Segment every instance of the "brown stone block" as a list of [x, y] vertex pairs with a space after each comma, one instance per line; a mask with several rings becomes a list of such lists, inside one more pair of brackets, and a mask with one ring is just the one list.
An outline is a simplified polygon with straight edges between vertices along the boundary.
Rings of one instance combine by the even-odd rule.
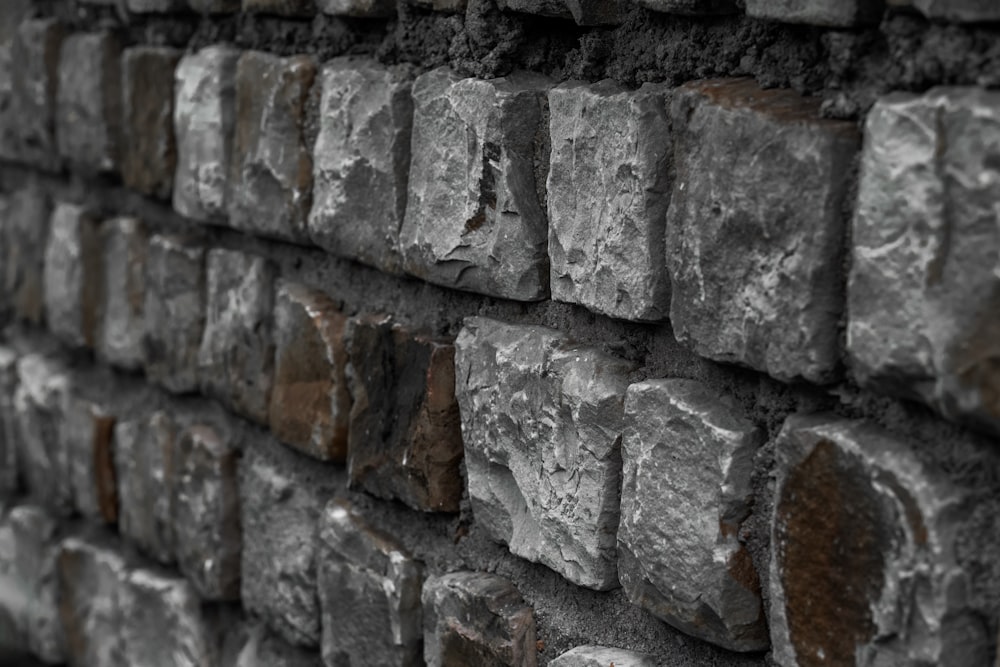
[[45, 254], [44, 287], [45, 314], [49, 329], [67, 345], [93, 348], [101, 309], [103, 274], [100, 223], [81, 206], [63, 203], [58, 205], [52, 215]]
[[125, 50], [122, 61], [123, 115], [123, 180], [127, 186], [144, 194], [162, 199], [170, 199], [177, 159], [177, 152], [173, 125], [175, 69], [182, 53], [176, 49], [157, 47], [136, 47]]
[[64, 447], [66, 452], [74, 505], [85, 517], [109, 523], [116, 523], [118, 515], [118, 496], [113, 451], [113, 433], [115, 418], [106, 407], [81, 397], [73, 396], [68, 399], [61, 431]]

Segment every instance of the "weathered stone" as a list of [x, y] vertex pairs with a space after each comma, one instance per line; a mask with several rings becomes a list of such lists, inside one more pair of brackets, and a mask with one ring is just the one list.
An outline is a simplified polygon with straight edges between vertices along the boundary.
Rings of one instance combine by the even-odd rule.
[[920, 460], [908, 445], [870, 424], [821, 415], [788, 417], [776, 444], [777, 478], [772, 525], [770, 619], [774, 661], [783, 667], [808, 667], [846, 664], [870, 667], [885, 665], [987, 665], [991, 639], [983, 622], [970, 607], [970, 579], [957, 560], [955, 523], [968, 512], [970, 497], [945, 479], [941, 470]]
[[182, 236], [156, 235], [151, 238], [146, 264], [145, 296], [143, 310], [145, 325], [143, 341], [147, 377], [173, 392], [187, 392], [198, 388], [198, 351], [205, 327], [205, 251], [203, 247], [187, 242]]
[[198, 368], [203, 391], [217, 398], [238, 414], [262, 424], [267, 425], [274, 366], [273, 312], [275, 268], [267, 259], [237, 251], [213, 248], [207, 255], [207, 306], [204, 333], [198, 353]]
[[64, 417], [61, 423], [62, 448], [66, 451], [68, 473], [74, 507], [87, 518], [115, 524], [118, 514], [118, 501], [113, 452], [113, 433], [115, 417], [107, 407], [76, 395], [67, 397]]
[[187, 0], [126, 0], [126, 6], [129, 11], [135, 13], [165, 13], [182, 11], [187, 8]]
[[120, 165], [122, 104], [120, 55], [121, 48], [116, 37], [110, 32], [95, 33], [74, 33], [64, 40], [60, 52], [56, 115], [56, 124], [59, 152], [61, 157], [78, 169], [94, 172], [117, 171]]
[[525, 604], [519, 592], [508, 580], [491, 574], [472, 572], [456, 572], [426, 579], [422, 595], [424, 618], [424, 658], [428, 667], [463, 667], [469, 665], [485, 667], [535, 667], [537, 660], [534, 619], [532, 609]]
[[246, 12], [269, 14], [290, 17], [310, 17], [316, 13], [316, 0], [242, 0], [242, 9]]
[[344, 335], [347, 316], [341, 313], [337, 305], [324, 293], [297, 283], [282, 281], [278, 285], [274, 312], [275, 332], [274, 386], [271, 394], [269, 417], [271, 431], [279, 440], [309, 455], [322, 460], [343, 462], [347, 456], [350, 401], [345, 373], [347, 358]]
[[842, 309], [842, 248], [845, 236], [842, 211], [858, 141], [853, 123], [819, 119], [819, 103], [786, 90], [763, 90], [750, 79], [696, 82], [676, 89], [672, 106], [676, 172], [667, 220], [667, 262], [672, 284], [671, 322], [677, 339], [689, 343], [698, 354], [715, 360], [742, 364], [787, 381], [799, 378], [819, 382], [831, 380], [839, 363], [838, 322]]
[[62, 203], [57, 205], [52, 215], [45, 253], [44, 284], [45, 314], [49, 329], [68, 345], [93, 347], [99, 316], [103, 277], [100, 227], [96, 219], [81, 206]]
[[791, 23], [801, 23], [832, 27], [852, 27], [857, 25], [878, 23], [885, 8], [885, 0], [746, 0], [746, 12], [749, 16]]
[[868, 115], [856, 213], [853, 224], [851, 268], [848, 285], [847, 347], [851, 366], [860, 382], [924, 400], [948, 416], [963, 416], [995, 431], [1000, 431], [1000, 230], [995, 204], [1000, 196], [1000, 179], [995, 168], [1000, 158], [1000, 93], [971, 88], [942, 88], [923, 95], [894, 94], [879, 101]]
[[6, 45], [15, 39], [20, 23], [31, 16], [33, 0], [7, 0], [0, 8], [0, 45]]
[[668, 112], [668, 89], [661, 85], [647, 85], [631, 93], [609, 80], [593, 85], [574, 83], [561, 85], [549, 91], [551, 151], [548, 183], [550, 283], [552, 299], [577, 303], [595, 311], [615, 317], [636, 320], [663, 320], [669, 312], [670, 286], [665, 264], [666, 253], [664, 219], [669, 201], [668, 165], [671, 146]]
[[[991, 22], [1000, 21], [1000, 6], [991, 0], [908, 0], [905, 4], [913, 6], [928, 18], [959, 22]], [[899, 0], [893, 0], [891, 4], [901, 4]]]
[[[388, 272], [398, 272], [400, 267], [398, 244], [406, 203], [413, 106], [409, 68], [384, 66], [370, 59], [344, 57], [334, 59], [323, 66], [321, 78], [320, 128], [314, 151], [314, 199], [308, 222], [311, 241], [332, 253], [362, 262]], [[388, 6], [395, 13], [394, 4]]]
[[177, 152], [177, 167], [174, 181], [173, 208], [183, 216], [200, 221], [217, 221], [226, 215], [228, 185], [235, 120], [235, 73], [240, 51], [225, 46], [210, 46], [181, 59], [176, 69], [174, 123]]
[[656, 661], [649, 655], [623, 649], [589, 645], [574, 648], [564, 653], [549, 663], [550, 667], [607, 667], [611, 665], [615, 667], [655, 667]]
[[217, 14], [234, 13], [239, 11], [241, 7], [241, 0], [187, 0], [189, 7], [194, 10], [206, 14]]
[[464, 486], [460, 470], [463, 448], [459, 410], [455, 395], [455, 349], [449, 342], [414, 334], [385, 317], [371, 316], [352, 319], [348, 326], [350, 362], [347, 375], [352, 400], [349, 431], [348, 468], [352, 486], [386, 499], [398, 499], [417, 510], [458, 512]]
[[258, 626], [250, 632], [247, 641], [239, 653], [236, 664], [232, 667], [322, 667], [322, 662], [319, 653], [302, 649], [288, 644], [275, 634], [269, 631], [263, 626]]
[[123, 164], [122, 175], [125, 185], [144, 194], [164, 199], [170, 199], [177, 162], [177, 151], [174, 133], [174, 99], [175, 70], [182, 53], [172, 48], [139, 46], [125, 50], [122, 61], [123, 111]]
[[735, 0], [636, 0], [641, 4], [653, 10], [673, 14], [694, 15], [727, 14], [737, 12], [738, 8]]
[[118, 218], [104, 223], [101, 227], [103, 256], [103, 296], [101, 303], [100, 324], [96, 337], [96, 352], [105, 362], [129, 370], [140, 370], [145, 366], [144, 345], [146, 326], [143, 310], [145, 304], [146, 264], [149, 242], [144, 224], [136, 218]]
[[326, 665], [367, 665], [383, 667], [417, 667], [423, 665], [422, 645], [423, 631], [421, 607], [422, 567], [392, 538], [368, 526], [352, 509], [347, 501], [333, 501], [326, 506], [319, 523], [317, 587], [322, 614], [322, 652]]
[[228, 197], [229, 224], [240, 231], [296, 242], [308, 242], [307, 218], [311, 204], [313, 163], [305, 135], [306, 105], [316, 71], [315, 61], [309, 56], [281, 57], [259, 51], [247, 51], [240, 57], [236, 71], [236, 118]]
[[494, 296], [531, 301], [548, 296], [547, 222], [538, 195], [533, 156], [542, 150], [537, 141], [544, 134], [545, 90], [550, 81], [538, 75], [518, 74], [490, 81], [463, 79], [443, 67], [419, 76], [413, 84], [414, 119], [407, 205], [400, 238], [405, 271], [433, 283]]
[[44, 288], [45, 254], [51, 216], [51, 204], [42, 189], [34, 182], [10, 195], [0, 213], [3, 217], [1, 231], [3, 268], [2, 277], [4, 310], [9, 310], [16, 318], [41, 325], [44, 313]]
[[468, 318], [456, 342], [457, 393], [461, 414], [469, 492], [476, 523], [496, 539], [506, 543], [514, 554], [546, 565], [578, 585], [604, 590], [618, 586], [616, 540], [619, 519], [620, 445], [627, 378], [634, 365], [593, 348], [574, 345], [557, 331], [542, 327], [512, 325], [477, 317]]
[[17, 361], [18, 385], [15, 395], [19, 441], [18, 457], [22, 478], [31, 496], [49, 510], [61, 515], [69, 514], [72, 509], [72, 497], [67, 456], [60, 433], [60, 427], [69, 390], [69, 379], [61, 365], [50, 359], [34, 354], [28, 354]]
[[19, 357], [14, 350], [5, 346], [0, 346], [0, 505], [17, 495], [20, 490], [18, 451], [20, 438], [17, 412], [15, 405], [15, 399], [18, 382], [17, 362]]
[[395, 2], [388, 0], [315, 0], [318, 9], [322, 12], [333, 15], [366, 18], [388, 18], [396, 15], [396, 9]]
[[750, 513], [753, 501], [751, 485], [754, 453], [762, 441], [762, 434], [745, 418], [701, 383], [688, 380], [653, 380], [630, 385], [625, 403], [626, 425], [622, 446], [623, 476], [620, 525], [618, 533], [618, 567], [622, 586], [631, 601], [682, 631], [734, 651], [758, 651], [768, 648], [768, 637], [759, 580], [750, 555], [738, 538], [742, 523]]

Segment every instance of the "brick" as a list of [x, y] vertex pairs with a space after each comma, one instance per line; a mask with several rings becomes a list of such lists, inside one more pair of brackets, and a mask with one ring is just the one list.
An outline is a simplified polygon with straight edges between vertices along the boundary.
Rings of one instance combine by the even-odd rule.
[[468, 318], [456, 342], [456, 391], [461, 411], [469, 494], [476, 523], [495, 539], [508, 545], [512, 554], [544, 564], [578, 585], [605, 591], [618, 586], [615, 536], [619, 520], [620, 442], [623, 426], [625, 392], [633, 365], [592, 348], [575, 345], [558, 332], [544, 327], [512, 325], [484, 318]]
[[589, 645], [574, 648], [560, 655], [549, 663], [550, 667], [606, 667], [610, 665], [617, 667], [655, 667], [656, 661], [649, 655], [623, 649]]
[[80, 396], [75, 392], [67, 397], [64, 417], [60, 425], [62, 443], [67, 459], [67, 469], [74, 506], [85, 518], [108, 523], [116, 523], [118, 514], [118, 499], [114, 465], [113, 436], [115, 417], [109, 407]]
[[269, 417], [271, 432], [281, 441], [310, 456], [327, 461], [344, 462], [347, 456], [350, 401], [345, 373], [348, 359], [344, 336], [347, 316], [341, 313], [337, 305], [324, 293], [297, 283], [280, 281], [277, 288], [274, 311], [275, 329], [274, 383], [270, 398]]
[[135, 13], [164, 13], [184, 11], [187, 7], [187, 0], [126, 0], [126, 6], [129, 11]]
[[145, 291], [149, 240], [144, 223], [136, 218], [116, 218], [102, 224], [100, 242], [103, 254], [102, 271], [103, 271], [101, 309], [95, 343], [97, 355], [107, 363], [128, 370], [141, 370], [145, 365], [145, 349], [143, 341], [146, 329], [144, 310], [146, 298]]
[[352, 402], [350, 417], [348, 463], [351, 485], [381, 498], [400, 500], [415, 510], [458, 512], [464, 486], [460, 469], [463, 447], [459, 410], [455, 395], [455, 349], [448, 341], [415, 334], [385, 317], [370, 316], [352, 319], [348, 326], [350, 363], [347, 370]]
[[238, 251], [213, 248], [207, 254], [207, 306], [204, 333], [198, 353], [198, 368], [203, 392], [217, 398], [238, 414], [261, 424], [267, 425], [274, 366], [273, 314], [275, 267], [266, 259]]
[[284, 58], [258, 51], [248, 51], [240, 57], [236, 71], [236, 119], [228, 198], [229, 224], [236, 229], [253, 234], [302, 243], [308, 243], [307, 217], [311, 206], [313, 164], [305, 133], [306, 105], [316, 72], [315, 62], [310, 56], [295, 56]]
[[792, 416], [787, 419], [774, 447], [777, 455], [770, 572], [770, 619], [774, 661], [782, 667], [828, 664], [903, 664], [987, 665], [991, 639], [979, 617], [969, 606], [970, 579], [957, 558], [957, 518], [968, 511], [969, 494], [946, 479], [940, 467], [921, 461], [908, 444], [868, 423], [842, 420], [831, 416]]
[[257, 626], [250, 633], [246, 643], [239, 653], [238, 662], [231, 667], [322, 667], [323, 663], [318, 652], [305, 650], [287, 643], [276, 634], [267, 630], [266, 626]]
[[2, 277], [4, 310], [9, 310], [15, 318], [41, 325], [44, 315], [44, 291], [45, 255], [52, 209], [50, 201], [37, 183], [31, 182], [25, 187], [12, 194], [6, 201], [6, 207], [0, 207], [1, 220], [0, 239], [2, 243]]
[[241, 5], [241, 0], [187, 0], [189, 7], [193, 10], [206, 14], [222, 14], [239, 12]]
[[313, 172], [314, 199], [308, 222], [310, 237], [313, 242], [334, 254], [356, 260], [391, 273], [400, 271], [399, 230], [403, 220], [406, 203], [413, 106], [411, 94], [411, 70], [407, 67], [386, 67], [370, 59], [344, 57], [327, 61], [321, 72], [320, 130], [315, 144]]
[[315, 0], [242, 0], [242, 9], [246, 12], [268, 14], [289, 17], [310, 17], [316, 14]]
[[199, 221], [217, 221], [226, 215], [228, 182], [236, 114], [235, 72], [240, 51], [225, 46], [209, 46], [181, 59], [175, 71], [175, 86], [174, 125], [177, 150], [177, 167], [174, 180], [173, 208], [183, 216]]
[[542, 299], [548, 296], [547, 225], [535, 177], [534, 160], [545, 112], [545, 90], [549, 83], [544, 77], [524, 74], [488, 81], [461, 78], [443, 67], [419, 76], [413, 85], [414, 115], [408, 201], [399, 240], [406, 272], [433, 283], [492, 296], [528, 301]]
[[738, 8], [735, 0], [636, 0], [641, 4], [655, 11], [684, 15], [703, 15], [728, 14], [737, 12]]
[[429, 577], [425, 583], [422, 596], [424, 615], [424, 658], [428, 667], [461, 667], [468, 665], [535, 667], [537, 660], [534, 617], [531, 607], [527, 606], [511, 582], [495, 575], [473, 572], [456, 572], [436, 577]]
[[791, 23], [802, 23], [830, 27], [850, 27], [867, 24], [878, 24], [885, 9], [885, 0], [746, 0], [746, 12], [749, 16]]
[[626, 426], [622, 446], [623, 476], [620, 526], [618, 532], [618, 566], [621, 583], [629, 600], [683, 632], [733, 651], [765, 651], [769, 642], [759, 579], [750, 555], [739, 539], [741, 527], [754, 505], [751, 484], [754, 454], [764, 438], [752, 423], [703, 384], [688, 380], [650, 380], [629, 386], [625, 404]]
[[59, 203], [52, 214], [45, 254], [44, 285], [45, 316], [50, 330], [66, 344], [77, 347], [93, 347], [101, 308], [102, 280], [103, 273], [100, 240], [100, 227], [98, 221], [81, 206]]
[[931, 19], [944, 20], [963, 23], [990, 22], [1000, 21], [1000, 6], [989, 0], [893, 0], [891, 4], [900, 5], [911, 5], [927, 17]]
[[672, 284], [671, 321], [676, 337], [709, 359], [745, 365], [786, 381], [802, 378], [817, 383], [833, 379], [839, 362], [838, 324], [843, 302], [841, 271], [845, 228], [842, 211], [858, 140], [853, 123], [819, 119], [819, 101], [803, 98], [790, 91], [762, 90], [750, 79], [704, 81], [683, 86], [674, 93], [675, 182], [667, 219], [667, 262]]
[[0, 345], [0, 505], [17, 496], [21, 489], [18, 458], [18, 451], [20, 438], [18, 417], [15, 405], [15, 399], [18, 383], [18, 373], [17, 368], [18, 354], [11, 348]]
[[417, 667], [424, 665], [422, 649], [423, 631], [421, 608], [422, 567], [404, 548], [389, 536], [367, 525], [365, 521], [354, 513], [349, 503], [339, 500], [327, 504], [319, 521], [317, 584], [322, 615], [322, 650], [324, 662], [329, 665], [378, 665], [386, 667]]
[[327, 14], [338, 16], [346, 16], [364, 18], [388, 18], [396, 15], [396, 8], [395, 3], [389, 0], [316, 0], [317, 9]]
[[551, 150], [547, 189], [548, 194], [550, 278], [552, 299], [576, 303], [612, 317], [635, 320], [663, 320], [669, 312], [670, 287], [665, 264], [665, 230], [663, 221], [669, 201], [669, 162], [671, 143], [668, 114], [668, 89], [660, 85], [646, 85], [636, 92], [628, 92], [610, 80], [591, 85], [573, 83], [560, 85], [549, 92]]
[[996, 432], [1000, 431], [1000, 311], [996, 308], [1000, 279], [996, 270], [1000, 247], [1000, 229], [996, 224], [995, 202], [1000, 195], [1000, 183], [990, 166], [1000, 160], [1000, 94], [972, 88], [940, 88], [923, 95], [894, 94], [880, 100], [868, 114], [853, 229], [848, 294], [847, 346], [850, 364], [860, 383], [923, 400], [946, 415], [967, 419]]
[[170, 199], [177, 162], [177, 150], [174, 132], [175, 70], [182, 54], [176, 49], [144, 46], [125, 49], [122, 59], [123, 114], [123, 164], [122, 175], [125, 185], [143, 194], [163, 199]]
[[93, 172], [111, 172], [120, 169], [121, 141], [120, 133], [122, 117], [121, 68], [120, 62], [121, 48], [116, 37], [109, 32], [72, 34], [66, 38], [60, 51], [56, 114], [56, 125], [59, 153], [61, 157], [78, 169]]

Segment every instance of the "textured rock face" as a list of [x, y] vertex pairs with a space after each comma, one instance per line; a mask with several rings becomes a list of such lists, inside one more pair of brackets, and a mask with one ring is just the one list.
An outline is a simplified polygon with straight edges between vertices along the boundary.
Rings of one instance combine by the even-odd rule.
[[669, 283], [665, 263], [665, 217], [669, 200], [668, 164], [671, 146], [668, 119], [668, 89], [661, 85], [648, 85], [635, 92], [628, 92], [610, 80], [592, 85], [566, 83], [549, 91], [551, 151], [548, 179], [549, 255], [551, 262], [551, 298], [580, 304], [594, 311], [623, 319], [656, 320], [665, 318], [669, 310]]
[[655, 667], [656, 662], [651, 656], [622, 649], [597, 646], [580, 646], [564, 653], [549, 663], [550, 667], [607, 667], [611, 665], [615, 667]]
[[362, 262], [388, 272], [399, 272], [399, 232], [405, 210], [413, 107], [409, 67], [384, 67], [371, 59], [337, 58], [324, 65], [321, 76], [320, 130], [314, 150], [315, 160], [313, 168], [314, 200], [308, 222], [311, 241], [332, 253]]
[[746, 13], [750, 16], [787, 22], [833, 27], [851, 27], [856, 25], [878, 23], [885, 8], [885, 0], [746, 0]]
[[423, 665], [422, 646], [423, 630], [421, 608], [422, 566], [389, 537], [371, 528], [359, 517], [354, 515], [347, 501], [331, 501], [320, 517], [317, 584], [322, 614], [322, 649], [324, 662], [329, 665], [367, 665], [383, 667], [417, 667]]
[[689, 15], [724, 14], [737, 12], [737, 6], [735, 0], [637, 0], [643, 5], [653, 10], [676, 14]]
[[476, 522], [518, 556], [545, 564], [578, 585], [603, 590], [618, 586], [616, 543], [619, 516], [620, 446], [625, 392], [633, 365], [592, 348], [571, 345], [559, 332], [542, 327], [510, 325], [484, 318], [468, 318], [456, 342], [457, 394], [461, 412], [469, 493]]
[[348, 380], [352, 399], [349, 434], [348, 463], [351, 485], [383, 498], [400, 500], [413, 508], [428, 511], [458, 511], [463, 489], [460, 467], [463, 449], [459, 410], [455, 395], [455, 348], [447, 342], [413, 334], [385, 317], [353, 318], [348, 326], [349, 352]]
[[49, 329], [66, 344], [78, 347], [93, 347], [100, 310], [103, 276], [101, 264], [100, 226], [94, 217], [80, 206], [69, 204], [58, 204], [53, 212], [45, 251], [44, 292], [45, 315]]
[[76, 395], [67, 397], [64, 417], [60, 425], [62, 443], [67, 459], [67, 468], [74, 507], [88, 519], [116, 523], [118, 514], [118, 500], [113, 451], [113, 433], [115, 418], [106, 407]]
[[816, 382], [831, 380], [838, 364], [838, 322], [842, 309], [841, 273], [844, 226], [841, 213], [857, 139], [853, 123], [818, 119], [818, 104], [789, 91], [764, 91], [748, 78], [694, 83], [683, 86], [674, 93], [675, 182], [667, 219], [667, 262], [672, 284], [671, 321], [678, 339], [689, 343], [700, 356], [748, 366], [785, 381], [800, 378]]
[[247, 12], [270, 14], [291, 17], [308, 17], [314, 15], [316, 11], [315, 0], [242, 0], [242, 9]]
[[625, 404], [626, 426], [622, 448], [623, 474], [620, 527], [618, 534], [619, 576], [629, 600], [684, 632], [735, 651], [755, 651], [767, 649], [768, 637], [759, 581], [749, 553], [738, 540], [739, 531], [752, 506], [751, 478], [754, 454], [763, 438], [754, 425], [698, 382], [686, 380], [653, 380], [630, 385]]
[[516, 588], [506, 579], [486, 573], [458, 572], [426, 579], [422, 595], [424, 618], [424, 658], [428, 667], [463, 667], [469, 665], [479, 665], [483, 667], [536, 667], [537, 658], [533, 612], [524, 602]]
[[878, 102], [867, 118], [858, 199], [852, 234], [852, 268], [849, 276], [847, 345], [851, 367], [862, 383], [921, 398], [949, 416], [963, 416], [1000, 432], [1000, 227], [996, 223], [996, 202], [1000, 194], [1000, 180], [994, 167], [1000, 156], [1000, 93], [955, 88], [935, 90], [921, 96], [894, 94]]
[[18, 460], [22, 477], [30, 494], [49, 510], [60, 515], [68, 514], [73, 509], [67, 457], [59, 431], [69, 391], [69, 378], [59, 364], [38, 355], [28, 354], [17, 361], [18, 384], [14, 403], [16, 411], [19, 441]]
[[17, 361], [17, 353], [9, 347], [0, 346], [0, 503], [4, 503], [18, 495], [21, 486], [18, 461], [18, 451], [20, 439], [18, 417], [15, 405], [15, 399], [18, 382]]
[[548, 293], [547, 225], [537, 192], [533, 163], [544, 121], [546, 78], [533, 75], [518, 75], [490, 81], [463, 79], [443, 67], [419, 76], [413, 85], [414, 115], [408, 200], [400, 240], [406, 272], [440, 285], [500, 297], [529, 301], [545, 298]]
[[986, 665], [989, 640], [980, 618], [969, 608], [969, 579], [956, 560], [956, 519], [967, 512], [968, 497], [916, 457], [910, 447], [869, 424], [822, 416], [792, 417], [787, 420], [777, 443], [777, 484], [772, 528], [771, 593], [771, 632], [775, 661], [784, 667], [854, 664], [866, 666], [894, 664]]
[[250, 50], [240, 57], [236, 71], [236, 118], [229, 186], [229, 224], [235, 228], [252, 234], [299, 242], [308, 242], [307, 221], [312, 195], [312, 160], [304, 133], [307, 100], [316, 72], [315, 62], [308, 56], [280, 57]]
[[226, 214], [227, 180], [229, 176], [235, 118], [235, 73], [240, 51], [222, 46], [210, 46], [181, 59], [176, 69], [174, 123], [177, 151], [177, 167], [174, 181], [173, 208], [183, 216], [201, 221], [217, 220]]
[[330, 15], [370, 18], [390, 17], [396, 15], [395, 4], [388, 0], [316, 0], [317, 9]]
[[140, 370], [145, 364], [143, 339], [146, 329], [144, 314], [146, 274], [146, 261], [149, 245], [149, 241], [144, 224], [136, 218], [118, 218], [102, 224], [101, 247], [103, 251], [103, 271], [100, 323], [95, 342], [98, 355], [106, 362], [130, 370]]
[[0, 207], [3, 267], [1, 273], [4, 297], [2, 297], [5, 310], [10, 309], [16, 318], [38, 324], [42, 321], [44, 310], [44, 277], [45, 255], [51, 215], [51, 205], [39, 186], [31, 184], [14, 193], [6, 200], [6, 206]]
[[127, 186], [144, 194], [168, 200], [171, 194], [177, 159], [177, 152], [174, 133], [174, 98], [175, 69], [182, 53], [175, 49], [156, 47], [136, 47], [125, 50], [122, 61], [123, 113], [123, 160], [122, 177]]

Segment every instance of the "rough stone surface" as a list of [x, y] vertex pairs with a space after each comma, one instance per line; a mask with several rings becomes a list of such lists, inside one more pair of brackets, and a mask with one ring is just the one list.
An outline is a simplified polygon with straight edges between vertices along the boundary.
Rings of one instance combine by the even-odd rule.
[[609, 80], [593, 85], [574, 83], [560, 85], [549, 92], [551, 152], [547, 186], [548, 197], [550, 280], [552, 299], [580, 304], [611, 317], [635, 320], [661, 320], [669, 313], [670, 286], [665, 263], [666, 256], [664, 219], [670, 195], [668, 170], [671, 147], [666, 86], [649, 84], [631, 93]]
[[18, 385], [15, 395], [19, 440], [18, 460], [23, 480], [31, 496], [47, 509], [61, 516], [70, 513], [73, 507], [67, 456], [59, 433], [69, 390], [69, 377], [59, 363], [36, 354], [27, 354], [17, 361]]
[[622, 0], [563, 0], [577, 24], [587, 26], [614, 25], [620, 23], [625, 16], [627, 4]]
[[562, 0], [497, 0], [498, 9], [535, 14], [545, 16], [570, 19], [572, 15], [566, 3]]
[[423, 631], [421, 608], [422, 567], [392, 538], [368, 526], [352, 509], [347, 501], [333, 501], [327, 505], [320, 519], [317, 584], [322, 615], [322, 649], [324, 662], [329, 665], [364, 665], [374, 667], [417, 667], [423, 665], [422, 643]]
[[388, 18], [396, 15], [395, 3], [390, 0], [316, 0], [317, 7], [321, 12], [337, 16], [345, 16], [365, 18]]
[[736, 0], [636, 0], [641, 4], [655, 11], [685, 15], [705, 15], [734, 13], [738, 10]]
[[847, 347], [851, 365], [860, 382], [922, 399], [950, 417], [963, 416], [1000, 432], [1000, 232], [995, 204], [1000, 196], [1000, 176], [995, 169], [1000, 157], [1000, 93], [954, 88], [934, 90], [924, 95], [893, 94], [881, 100], [870, 112], [866, 125], [857, 208], [853, 224], [851, 269], [848, 285]]
[[348, 467], [352, 486], [382, 498], [397, 499], [416, 509], [428, 511], [458, 511], [464, 487], [460, 469], [463, 447], [459, 409], [455, 396], [455, 351], [450, 342], [414, 334], [385, 317], [371, 316], [352, 319], [348, 327], [350, 363], [348, 367], [348, 380], [352, 401], [350, 417]]
[[313, 242], [334, 254], [356, 260], [388, 272], [397, 273], [400, 267], [398, 244], [406, 203], [413, 104], [411, 93], [411, 70], [407, 67], [386, 67], [371, 59], [346, 57], [333, 59], [324, 65], [321, 74], [320, 130], [315, 144], [313, 174], [314, 199], [308, 222], [310, 237]]
[[238, 654], [237, 661], [233, 667], [319, 667], [323, 666], [319, 653], [305, 650], [287, 643], [275, 634], [269, 631], [263, 626], [258, 626], [249, 633], [247, 641]]
[[99, 318], [103, 276], [100, 226], [95, 218], [81, 206], [70, 204], [58, 204], [52, 215], [45, 252], [44, 289], [45, 316], [49, 329], [66, 344], [78, 347], [93, 347]]
[[206, 14], [219, 14], [234, 13], [239, 11], [241, 7], [241, 0], [187, 0], [189, 7], [194, 10]]
[[619, 517], [620, 448], [627, 377], [634, 365], [593, 348], [574, 345], [557, 331], [537, 326], [511, 325], [479, 317], [468, 318], [456, 342], [456, 390], [461, 411], [469, 494], [476, 523], [496, 539], [506, 543], [513, 554], [544, 564], [578, 585], [604, 590], [618, 586], [616, 540]]
[[349, 419], [351, 406], [345, 373], [348, 358], [344, 335], [348, 316], [341, 313], [336, 303], [324, 293], [297, 283], [280, 281], [276, 292], [274, 313], [275, 334], [274, 384], [270, 399], [269, 418], [271, 431], [279, 440], [309, 455], [322, 460], [344, 462], [347, 456]]
[[15, 399], [18, 382], [17, 362], [19, 355], [11, 348], [0, 345], [0, 505], [19, 494], [21, 486], [18, 459], [18, 451], [20, 438], [17, 412], [15, 406]]
[[144, 347], [143, 341], [146, 330], [144, 315], [146, 274], [146, 262], [149, 246], [149, 238], [144, 224], [136, 218], [117, 218], [103, 223], [101, 230], [101, 247], [103, 251], [103, 272], [100, 322], [96, 338], [96, 351], [103, 361], [128, 370], [140, 370], [145, 366]]
[[226, 215], [228, 185], [236, 111], [235, 73], [240, 51], [225, 46], [211, 46], [182, 58], [176, 69], [174, 123], [177, 152], [177, 166], [174, 180], [173, 207], [181, 215], [199, 221], [217, 221]]
[[174, 133], [175, 70], [182, 53], [172, 48], [140, 46], [125, 50], [122, 59], [123, 117], [123, 160], [122, 177], [127, 186], [144, 194], [163, 199], [170, 199], [177, 160], [177, 151]]
[[469, 665], [488, 667], [535, 667], [537, 660], [534, 619], [532, 609], [525, 604], [518, 590], [506, 579], [491, 574], [474, 572], [456, 572], [426, 579], [422, 595], [424, 618], [424, 658], [428, 667], [463, 667]]
[[533, 162], [543, 130], [547, 79], [536, 75], [518, 75], [490, 81], [463, 78], [442, 67], [418, 77], [413, 85], [414, 117], [408, 197], [400, 241], [405, 271], [430, 282], [487, 295], [529, 301], [548, 296], [547, 224], [538, 193]]
[[1000, 21], [1000, 6], [990, 0], [889, 0], [889, 5], [912, 6], [929, 18], [957, 22], [991, 22]]
[[620, 527], [618, 533], [618, 567], [622, 586], [631, 601], [684, 632], [734, 651], [759, 651], [768, 648], [768, 635], [759, 582], [750, 554], [737, 537], [754, 501], [751, 486], [755, 452], [764, 438], [754, 425], [702, 383], [689, 380], [652, 380], [630, 385], [625, 403], [626, 425], [622, 447], [623, 475]]
[[772, 525], [770, 620], [774, 662], [783, 667], [811, 667], [823, 665], [987, 665], [991, 639], [981, 618], [970, 609], [970, 578], [957, 561], [955, 523], [968, 512], [968, 497], [945, 479], [942, 472], [920, 461], [907, 444], [869, 424], [820, 415], [788, 417], [776, 444], [777, 478]]
[[115, 418], [108, 407], [74, 394], [67, 397], [64, 417], [60, 425], [61, 429], [62, 446], [66, 453], [69, 478], [74, 507], [86, 518], [109, 523], [116, 523], [118, 514], [118, 501], [113, 452], [113, 433]]
[[187, 8], [187, 0], [126, 0], [126, 6], [129, 11], [135, 13], [165, 13], [182, 11]]
[[203, 392], [217, 398], [238, 414], [261, 424], [267, 425], [274, 366], [273, 313], [275, 268], [267, 259], [242, 252], [215, 248], [207, 254], [207, 305], [204, 333], [198, 353], [198, 368]]
[[6, 206], [0, 207], [1, 224], [0, 235], [3, 262], [2, 277], [4, 311], [8, 310], [15, 318], [38, 324], [42, 322], [44, 311], [44, 278], [45, 254], [51, 216], [51, 205], [45, 193], [37, 184], [32, 183], [5, 198]]
[[623, 649], [598, 646], [580, 646], [563, 653], [549, 663], [550, 667], [607, 667], [611, 665], [615, 667], [656, 667], [656, 662], [651, 656]]
[[762, 90], [749, 78], [692, 83], [675, 90], [672, 106], [676, 172], [667, 220], [667, 263], [672, 283], [671, 322], [678, 340], [689, 343], [700, 356], [745, 365], [785, 381], [801, 378], [818, 383], [832, 379], [839, 361], [838, 324], [843, 305], [841, 270], [845, 228], [842, 211], [858, 140], [853, 123], [819, 119], [819, 102], [784, 90]]
[[231, 226], [244, 232], [297, 242], [308, 242], [307, 218], [312, 200], [312, 159], [305, 135], [306, 104], [316, 73], [316, 64], [311, 57], [302, 55], [284, 58], [263, 52], [247, 51], [240, 57], [236, 71], [236, 118], [230, 174], [228, 207]]
[[866, 24], [878, 24], [885, 9], [885, 0], [746, 0], [746, 14], [754, 17], [792, 23], [802, 23], [830, 27], [850, 27]]
[[315, 0], [242, 0], [242, 11], [248, 12], [290, 17], [312, 17], [316, 12]]

